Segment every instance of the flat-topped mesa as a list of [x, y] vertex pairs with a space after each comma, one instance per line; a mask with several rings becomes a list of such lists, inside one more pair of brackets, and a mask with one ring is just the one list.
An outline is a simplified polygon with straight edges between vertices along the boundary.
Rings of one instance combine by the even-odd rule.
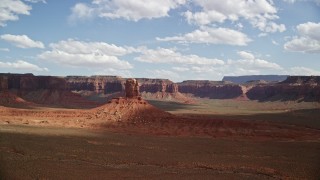
[[124, 89], [124, 85], [125, 81], [122, 77], [118, 76], [68, 76], [64, 78], [66, 79], [69, 90], [74, 91], [90, 91], [98, 93], [109, 94], [113, 93], [122, 92]]
[[125, 88], [126, 98], [139, 98], [140, 96], [139, 89], [139, 85], [137, 80], [135, 79], [133, 79], [129, 78], [131, 79], [127, 79], [125, 84]]

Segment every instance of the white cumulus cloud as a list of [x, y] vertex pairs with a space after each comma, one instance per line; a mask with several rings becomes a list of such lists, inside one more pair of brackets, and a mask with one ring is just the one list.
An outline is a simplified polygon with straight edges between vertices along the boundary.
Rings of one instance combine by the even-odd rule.
[[253, 1], [243, 0], [209, 0], [195, 0], [193, 3], [198, 6], [199, 6], [201, 10], [197, 12], [193, 12], [189, 11], [185, 12], [184, 15], [190, 24], [196, 24], [200, 26], [213, 24], [216, 23], [222, 23], [228, 20], [232, 22], [237, 21], [241, 19], [249, 21], [253, 26], [264, 32], [282, 32], [286, 30], [285, 25], [283, 24], [278, 24], [273, 22], [280, 17], [277, 14], [277, 9], [274, 4], [272, 0], [257, 0]]
[[307, 23], [301, 24], [297, 26], [297, 29], [300, 34], [300, 35], [308, 37], [315, 40], [320, 41], [320, 23], [308, 22]]
[[239, 50], [238, 55], [242, 58], [238, 60], [229, 60], [226, 65], [230, 65], [240, 69], [255, 70], [260, 70], [264, 71], [269, 70], [282, 70], [283, 68], [279, 65], [275, 63], [265, 60], [257, 58], [251, 53], [244, 51], [240, 51]]
[[[176, 74], [188, 72], [187, 74], [182, 77], [189, 79], [208, 79], [209, 76], [212, 79], [220, 80], [224, 76], [228, 75], [232, 76], [247, 75], [275, 74], [296, 75], [303, 75], [307, 76], [314, 75], [320, 75], [320, 71], [318, 70], [300, 66], [286, 68], [282, 67], [278, 64], [270, 61], [258, 58], [253, 54], [249, 52], [245, 51], [237, 51], [239, 58], [232, 60], [227, 60], [224, 64], [219, 66], [205, 65], [187, 65], [175, 66], [171, 68], [172, 72], [175, 72]], [[182, 80], [179, 77], [178, 80]]]
[[169, 16], [169, 11], [178, 7], [181, 5], [186, 3], [186, 0], [160, 0], [162, 1], [154, 0], [93, 0], [91, 4], [77, 3], [72, 9], [72, 13], [70, 17], [75, 20], [77, 18], [81, 19], [85, 19], [89, 17], [96, 16], [103, 18], [112, 19], [122, 18], [131, 21], [138, 21], [142, 19], [148, 19], [159, 18]]
[[320, 71], [316, 71], [316, 70], [304, 67], [294, 67], [290, 68], [289, 74], [292, 75], [309, 75], [307, 76], [316, 75], [320, 75]]
[[1, 71], [16, 72], [32, 72], [36, 71], [37, 72], [41, 72], [48, 71], [48, 69], [46, 68], [42, 68], [34, 64], [32, 64], [28, 62], [22, 60], [18, 60], [15, 62], [4, 62], [0, 61], [0, 69], [4, 69]]
[[91, 42], [77, 41], [72, 39], [68, 39], [68, 40], [50, 44], [51, 50], [38, 55], [39, 58], [42, 59], [55, 62], [64, 65], [76, 67], [83, 67], [105, 69], [103, 68], [122, 69], [130, 69], [133, 67], [129, 62], [119, 59], [119, 56], [122, 56], [132, 52], [130, 47], [126, 48], [117, 46], [113, 44], [110, 44], [102, 42]]
[[255, 58], [256, 57], [252, 54], [248, 52], [244, 51], [238, 51], [237, 53], [241, 58], [250, 60], [254, 60]]
[[0, 36], [1, 39], [6, 41], [12, 44], [17, 47], [22, 48], [43, 48], [45, 47], [43, 43], [39, 41], [35, 41], [31, 39], [26, 35], [17, 35], [5, 34]]
[[[220, 80], [226, 75], [231, 75], [235, 76], [244, 75], [262, 75], [275, 74], [298, 75], [319, 75], [320, 73], [319, 71], [305, 67], [283, 67], [276, 63], [266, 59], [258, 57], [254, 53], [247, 51], [237, 51], [238, 58], [233, 59], [219, 60], [219, 64], [212, 64], [204, 62], [198, 61], [198, 63], [193, 63], [193, 61], [189, 62], [188, 55], [183, 55], [173, 49], [165, 49], [159, 48], [154, 50], [150, 49], [146, 49], [145, 53], [141, 53], [143, 54], [135, 59], [141, 62], [151, 63], [155, 63], [159, 64], [164, 63], [168, 64], [172, 67], [168, 69], [161, 69], [149, 70], [145, 76], [156, 78], [170, 77], [171, 80], [176, 81], [180, 81], [188, 79], [213, 79]], [[215, 58], [208, 58], [211, 59]]]
[[92, 19], [96, 14], [95, 9], [90, 7], [87, 5], [83, 3], [78, 3], [73, 7], [71, 9], [72, 13], [69, 17], [69, 22], [73, 23], [77, 21], [78, 20], [85, 20]]
[[1, 0], [0, 7], [0, 27], [6, 26], [6, 22], [9, 21], [15, 21], [19, 19], [19, 15], [30, 15], [30, 11], [32, 8], [32, 7], [19, 0]]
[[157, 63], [178, 64], [188, 64], [188, 65], [192, 64], [205, 65], [223, 65], [224, 61], [217, 59], [211, 59], [203, 57], [200, 57], [196, 55], [184, 55], [178, 52], [177, 52], [173, 49], [158, 48], [156, 49], [148, 49], [141, 51], [142, 55], [139, 56], [134, 59], [141, 62], [153, 63]]
[[78, 41], [73, 39], [69, 39], [67, 40], [63, 40], [57, 43], [53, 43], [49, 46], [54, 50], [59, 50], [65, 52], [69, 54], [90, 54], [94, 53], [96, 55], [103, 55], [118, 56], [122, 56], [127, 54], [131, 52], [130, 48], [126, 48], [114, 45], [115, 44], [110, 44], [103, 42], [92, 42]]
[[239, 31], [233, 30], [234, 29], [222, 28], [215, 28], [203, 27], [201, 28], [196, 30], [190, 33], [187, 33], [183, 35], [170, 37], [160, 38], [155, 38], [159, 41], [174, 41], [182, 43], [197, 43], [216, 44], [225, 44], [232, 45], [243, 46], [247, 45], [248, 42], [252, 41], [247, 35]]
[[284, 49], [291, 51], [309, 53], [320, 53], [320, 23], [308, 22], [304, 23], [297, 26], [297, 30], [299, 34], [299, 36], [297, 37], [293, 37], [292, 40], [291, 40], [284, 44]]
[[[1, 0], [0, 3], [0, 27], [3, 27], [7, 25], [7, 21], [15, 21], [19, 20], [19, 15], [30, 15], [30, 10], [31, 12], [32, 8], [30, 5], [28, 5], [21, 0]], [[27, 2], [36, 3], [41, 2], [46, 3], [46, 1], [44, 0], [24, 0]]]

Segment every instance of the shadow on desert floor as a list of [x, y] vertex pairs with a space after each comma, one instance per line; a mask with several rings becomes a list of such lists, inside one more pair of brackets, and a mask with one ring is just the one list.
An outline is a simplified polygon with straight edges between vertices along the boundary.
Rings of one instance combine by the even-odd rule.
[[21, 127], [10, 126], [11, 131], [4, 131], [5, 127], [1, 124], [0, 135], [0, 151], [1, 177], [5, 179], [15, 179], [23, 177], [27, 179], [44, 179], [48, 178], [57, 179], [88, 179], [93, 177], [97, 179], [114, 178], [145, 178], [150, 179], [194, 178], [243, 179], [298, 178], [315, 179], [320, 175], [318, 170], [320, 160], [319, 151], [319, 142], [281, 141], [274, 140], [260, 141], [227, 138], [181, 137], [169, 137], [107, 132], [97, 132], [80, 129], [69, 129], [19, 126]]

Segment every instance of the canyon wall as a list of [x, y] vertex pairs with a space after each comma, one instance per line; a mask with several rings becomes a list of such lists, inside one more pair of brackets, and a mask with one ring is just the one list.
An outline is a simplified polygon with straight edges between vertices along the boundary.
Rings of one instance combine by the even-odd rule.
[[174, 101], [186, 103], [187, 102], [191, 102], [189, 98], [185, 97], [183, 94], [179, 93], [177, 84], [167, 79], [157, 79], [141, 78], [136, 79], [138, 80], [140, 88], [141, 95], [143, 98], [157, 100]]
[[258, 85], [251, 88], [246, 94], [248, 98], [252, 100], [267, 101], [275, 101], [279, 100], [286, 101], [290, 100], [311, 101], [316, 101], [320, 102], [320, 76], [289, 76], [285, 81], [278, 83], [272, 84]]
[[285, 80], [280, 83], [280, 84], [297, 85], [302, 85], [319, 86], [320, 84], [320, 76], [290, 76]]
[[90, 101], [86, 100], [78, 94], [73, 93], [69, 91], [67, 83], [63, 77], [45, 76], [35, 76], [32, 74], [18, 74], [0, 73], [0, 94], [1, 98], [0, 105], [11, 106], [18, 106], [39, 104], [51, 106], [59, 106], [76, 108], [83, 107], [94, 107], [98, 105], [97, 103]]
[[103, 93], [105, 94], [124, 91], [124, 84], [125, 80], [119, 76], [89, 76], [91, 77], [83, 76], [66, 76], [65, 79], [67, 83], [68, 87], [69, 90], [74, 91], [93, 91], [97, 93]]
[[180, 83], [178, 83], [178, 88], [180, 93], [183, 93], [192, 94], [197, 97], [203, 98], [220, 99], [229, 99], [238, 97], [242, 95], [243, 94], [242, 89], [240, 85], [234, 84], [227, 82], [222, 81], [194, 80], [187, 80], [189, 81], [184, 81]]
[[12, 89], [28, 91], [43, 89], [52, 90], [65, 90], [67, 89], [67, 85], [66, 81], [62, 78], [50, 76], [35, 76], [32, 74], [6, 74], [2, 73], [1, 75], [0, 73], [0, 78], [1, 90], [8, 90]]
[[[94, 91], [98, 93], [102, 93], [107, 94], [117, 92], [124, 92], [125, 88], [125, 83], [126, 79], [118, 76], [92, 76], [88, 77], [84, 76], [68, 76], [64, 78], [66, 79], [67, 83], [70, 90], [80, 91], [83, 90], [90, 91]], [[156, 79], [140, 78], [136, 78], [139, 84], [140, 92], [144, 92], [153, 93], [162, 92], [173, 93], [178, 92], [178, 88], [176, 84], [169, 80], [165, 79]]]
[[158, 92], [167, 93], [177, 93], [178, 91], [178, 85], [167, 79], [155, 79], [141, 78], [137, 78], [137, 80], [140, 86], [140, 92], [145, 92], [154, 93]]
[[0, 91], [3, 90], [8, 90], [8, 77], [6, 76], [1, 76], [0, 74]]
[[[152, 99], [180, 100], [187, 101], [189, 96], [194, 97], [217, 99], [231, 99], [241, 97], [247, 98], [251, 100], [268, 101], [285, 100], [320, 101], [320, 76], [290, 76], [285, 80], [278, 83], [273, 83], [262, 81], [253, 81], [241, 85], [223, 81], [192, 80], [184, 81], [180, 83], [175, 83], [167, 79], [158, 79], [136, 78], [142, 96]], [[33, 92], [32, 96], [36, 96], [35, 93], [40, 90], [46, 90], [48, 97], [58, 92], [83, 91], [95, 92], [99, 94], [115, 94], [124, 92], [126, 79], [118, 76], [92, 76], [88, 77], [82, 76], [52, 77], [54, 76], [35, 76], [31, 74], [8, 74], [0, 73], [0, 90], [19, 90], [19, 94], [28, 99], [32, 99], [30, 93]]]

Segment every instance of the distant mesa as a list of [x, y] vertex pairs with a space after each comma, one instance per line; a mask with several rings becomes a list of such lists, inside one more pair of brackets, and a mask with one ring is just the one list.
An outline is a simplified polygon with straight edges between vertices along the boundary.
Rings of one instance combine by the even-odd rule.
[[284, 81], [280, 83], [282, 84], [299, 85], [311, 85], [316, 86], [320, 85], [320, 76], [290, 76]]
[[[142, 96], [146, 100], [161, 100], [179, 102], [188, 104], [196, 102], [198, 98], [221, 99], [237, 99], [248, 100], [271, 101], [281, 100], [282, 101], [313, 101], [320, 102], [320, 76], [296, 76], [274, 75], [236, 76], [228, 76], [224, 77], [223, 81], [195, 80], [188, 80], [177, 83], [173, 82], [168, 79], [133, 78], [124, 78], [117, 76], [69, 76], [65, 77], [43, 76], [35, 76], [31, 74], [20, 74], [0, 73], [0, 91], [3, 95], [0, 104], [5, 106], [8, 105], [7, 100], [10, 101], [19, 98], [32, 103], [58, 106], [79, 107], [96, 107], [110, 101], [114, 98], [121, 97], [124, 99], [131, 99], [140, 100]], [[5, 93], [11, 93], [11, 96]]]
[[91, 108], [100, 105], [100, 103], [88, 100], [78, 94], [72, 92], [68, 90], [68, 85], [65, 79], [61, 77], [47, 76], [34, 76], [32, 73], [22, 74], [0, 73], [0, 105], [14, 107], [22, 107], [37, 106], [41, 104], [41, 106], [67, 107], [70, 108]]
[[288, 77], [288, 75], [248, 75], [246, 76], [224, 76], [222, 81], [229, 81], [234, 83], [241, 84], [249, 82], [257, 81], [274, 82], [280, 82], [286, 80]]

